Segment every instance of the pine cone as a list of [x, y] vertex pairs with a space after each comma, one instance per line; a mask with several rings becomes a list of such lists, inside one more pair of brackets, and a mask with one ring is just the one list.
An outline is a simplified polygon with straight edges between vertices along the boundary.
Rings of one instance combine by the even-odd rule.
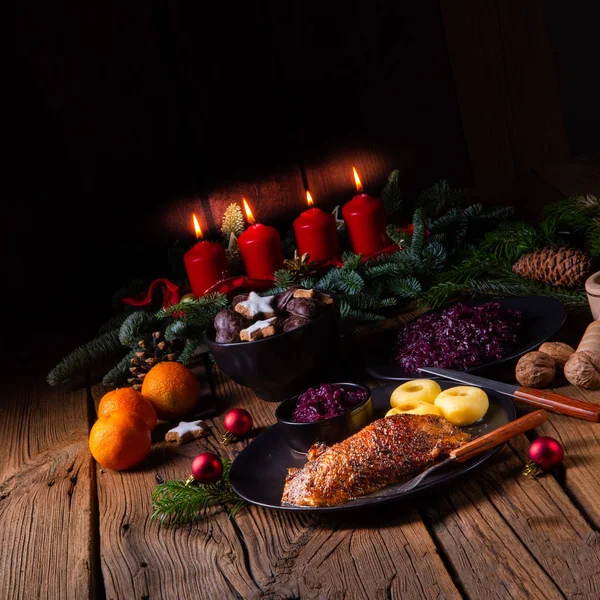
[[131, 365], [130, 369], [131, 376], [127, 382], [136, 390], [141, 390], [143, 381], [148, 371], [156, 364], [163, 361], [171, 361], [176, 360], [180, 353], [177, 347], [178, 345], [176, 341], [167, 341], [162, 339], [162, 332], [153, 332], [151, 341], [146, 340], [142, 340], [137, 343], [140, 349], [131, 360]]
[[305, 253], [300, 257], [297, 250], [295, 250], [293, 259], [285, 259], [284, 264], [285, 268], [292, 274], [294, 282], [299, 282], [308, 277], [316, 273], [317, 271], [314, 264], [309, 262], [309, 257], [308, 253]]
[[512, 267], [513, 272], [524, 278], [534, 280], [546, 284], [566, 288], [574, 288], [582, 285], [589, 274], [591, 267], [591, 257], [582, 251], [572, 248], [545, 248], [522, 256]]

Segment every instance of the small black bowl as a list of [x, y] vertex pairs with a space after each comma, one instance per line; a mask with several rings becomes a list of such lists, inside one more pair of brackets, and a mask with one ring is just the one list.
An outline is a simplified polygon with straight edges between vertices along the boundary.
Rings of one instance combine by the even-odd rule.
[[[337, 321], [337, 308], [334, 304], [304, 326], [287, 332], [250, 342], [220, 343], [216, 342], [214, 325], [208, 325], [204, 335], [204, 340], [220, 369], [236, 383], [251, 388], [262, 400], [279, 402], [309, 386], [337, 353], [338, 334]], [[334, 294], [327, 292], [335, 299]]]
[[367, 393], [367, 399], [352, 409], [336, 417], [308, 423], [299, 423], [292, 421], [292, 415], [300, 394], [291, 397], [282, 402], [277, 408], [275, 412], [277, 424], [291, 448], [299, 452], [305, 453], [316, 442], [323, 442], [329, 445], [339, 442], [355, 433], [371, 422], [373, 414], [373, 404], [369, 388], [353, 383], [338, 383], [344, 387], [360, 389]]

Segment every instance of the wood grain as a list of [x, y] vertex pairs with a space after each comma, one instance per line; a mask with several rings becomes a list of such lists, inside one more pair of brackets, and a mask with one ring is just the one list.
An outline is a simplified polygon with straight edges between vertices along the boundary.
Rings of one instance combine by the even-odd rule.
[[[437, 553], [432, 540], [415, 510], [411, 506], [401, 511], [391, 509], [325, 518], [315, 515], [271, 511], [252, 506], [245, 509], [236, 519], [241, 537], [247, 550], [249, 574], [259, 586], [265, 598], [383, 598], [400, 596], [404, 598], [458, 598], [459, 594]], [[273, 423], [276, 405], [258, 400], [252, 392], [233, 383], [216, 369], [215, 375], [216, 393], [226, 406], [235, 396], [235, 404], [249, 409], [259, 428]], [[230, 449], [233, 453], [246, 443], [242, 442]], [[221, 430], [220, 420], [215, 425]]]
[[545, 24], [542, 0], [535, 0], [525, 3], [509, 0], [469, 0], [459, 3], [443, 0], [441, 5], [448, 46], [475, 184], [484, 184], [490, 181], [511, 180], [514, 176], [526, 173], [545, 162], [560, 160], [569, 155], [553, 57]]
[[3, 442], [0, 448], [2, 471], [0, 478], [0, 551], [2, 558], [0, 573], [0, 598], [88, 598], [94, 594], [95, 559], [93, 555], [94, 485], [93, 463], [87, 446], [88, 424], [87, 396], [85, 388], [78, 391], [50, 390], [42, 377], [14, 376], [14, 372], [2, 379], [13, 384], [4, 384], [0, 393], [0, 432]]
[[542, 179], [566, 197], [587, 194], [592, 194], [600, 197], [600, 152], [589, 155], [573, 157], [567, 160], [558, 162], [549, 162], [539, 166], [535, 171]]
[[[598, 475], [600, 471], [600, 455], [597, 450], [600, 444], [600, 426], [595, 423], [590, 423], [558, 415], [551, 415], [550, 420], [539, 429], [539, 434], [552, 436], [560, 441], [565, 450], [565, 490], [595, 527], [600, 528], [600, 506], [597, 500], [600, 496], [600, 481]], [[599, 393], [584, 390], [573, 386], [563, 386], [552, 389], [558, 393], [600, 405]]]
[[458, 4], [449, 0], [441, 0], [441, 7], [449, 54], [472, 171], [475, 184], [479, 185], [492, 181], [512, 179], [516, 172], [508, 124], [510, 107], [502, 46], [502, 35], [496, 9], [496, 0], [466, 0]]

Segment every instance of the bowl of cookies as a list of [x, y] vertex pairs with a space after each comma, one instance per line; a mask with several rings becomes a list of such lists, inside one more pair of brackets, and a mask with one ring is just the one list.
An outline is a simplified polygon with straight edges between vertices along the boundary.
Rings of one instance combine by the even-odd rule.
[[235, 382], [250, 388], [261, 398], [267, 401], [280, 401], [301, 391], [317, 376], [336, 348], [337, 342], [337, 311], [335, 295], [327, 291], [292, 286], [279, 294], [268, 296], [260, 296], [254, 292], [234, 296], [231, 307], [220, 311], [205, 332], [204, 339], [219, 368]]

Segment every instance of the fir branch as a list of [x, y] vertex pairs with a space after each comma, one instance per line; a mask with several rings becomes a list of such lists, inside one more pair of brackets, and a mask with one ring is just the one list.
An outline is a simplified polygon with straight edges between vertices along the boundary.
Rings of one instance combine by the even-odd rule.
[[391, 241], [396, 244], [402, 248], [407, 246], [410, 242], [411, 236], [406, 232], [401, 230], [396, 226], [392, 224], [389, 224], [386, 229], [387, 234]]
[[363, 310], [377, 310], [397, 305], [397, 299], [391, 297], [381, 298], [376, 295], [364, 294], [358, 295], [349, 295], [344, 298], [344, 301], [352, 308]]
[[189, 523], [207, 516], [209, 507], [218, 507], [225, 510], [232, 519], [247, 503], [236, 494], [231, 487], [229, 476], [231, 461], [225, 458], [223, 461], [224, 471], [221, 479], [215, 483], [207, 484], [188, 483], [183, 480], [169, 481], [159, 485], [152, 491], [152, 506], [153, 512], [151, 518], [158, 521], [162, 525], [171, 525]]
[[359, 269], [362, 263], [362, 254], [356, 254], [352, 252], [344, 252], [342, 256], [343, 267], [347, 270], [354, 270]]
[[440, 181], [424, 190], [419, 196], [416, 206], [422, 208], [424, 216], [431, 218], [435, 218], [440, 215], [442, 211], [463, 206], [466, 199], [466, 192], [462, 189], [451, 187], [445, 179]]
[[202, 338], [198, 337], [191, 337], [185, 340], [185, 344], [177, 360], [186, 366], [194, 358], [196, 350], [202, 342]]
[[217, 312], [227, 306], [228, 302], [226, 296], [217, 292], [212, 292], [196, 298], [198, 299], [178, 303], [169, 307], [160, 309], [156, 314], [156, 318], [161, 319], [180, 313], [185, 315], [189, 313], [200, 312], [204, 310]]
[[484, 240], [480, 243], [480, 248], [484, 251], [491, 253], [502, 259], [513, 263], [517, 260], [524, 254], [551, 243], [552, 242], [546, 232], [541, 231], [530, 225], [523, 222], [517, 222], [502, 225], [495, 230], [485, 234]]
[[409, 299], [416, 298], [422, 291], [421, 283], [414, 277], [407, 277], [405, 278], [395, 280], [389, 283], [388, 288], [391, 293], [401, 298]]
[[154, 319], [152, 315], [145, 311], [142, 310], [131, 313], [121, 326], [119, 330], [119, 339], [122, 345], [132, 347], [136, 346], [139, 341], [144, 338], [152, 331], [154, 324]]
[[47, 377], [47, 381], [50, 386], [55, 386], [67, 380], [74, 375], [92, 367], [98, 362], [103, 359], [121, 353], [126, 352], [119, 340], [119, 334], [118, 330], [113, 330], [97, 337], [76, 349], [60, 361], [49, 373]]
[[172, 341], [179, 338], [184, 338], [188, 333], [188, 328], [187, 324], [184, 320], [180, 319], [174, 319], [169, 323], [165, 329], [164, 335], [165, 341]]
[[348, 321], [362, 322], [371, 321], [383, 320], [384, 316], [379, 314], [354, 308], [344, 299], [340, 299], [339, 304], [341, 318]]
[[291, 286], [294, 282], [294, 276], [289, 270], [285, 269], [277, 269], [274, 274], [274, 282], [276, 287], [285, 289]]
[[135, 351], [131, 350], [109, 371], [104, 376], [102, 382], [105, 386], [115, 387], [126, 382], [127, 378], [130, 374], [130, 367], [132, 366], [131, 359], [136, 356]]
[[385, 211], [388, 216], [399, 214], [402, 208], [403, 202], [400, 185], [400, 170], [394, 170], [389, 176], [386, 184], [382, 190], [380, 195], [383, 202]]
[[410, 254], [415, 258], [420, 257], [425, 240], [426, 232], [423, 211], [421, 208], [417, 208], [413, 215], [413, 234], [410, 243]]
[[107, 320], [99, 329], [98, 333], [101, 334], [106, 333], [113, 330], [118, 330], [121, 326], [124, 321], [128, 318], [131, 312], [122, 312]]

